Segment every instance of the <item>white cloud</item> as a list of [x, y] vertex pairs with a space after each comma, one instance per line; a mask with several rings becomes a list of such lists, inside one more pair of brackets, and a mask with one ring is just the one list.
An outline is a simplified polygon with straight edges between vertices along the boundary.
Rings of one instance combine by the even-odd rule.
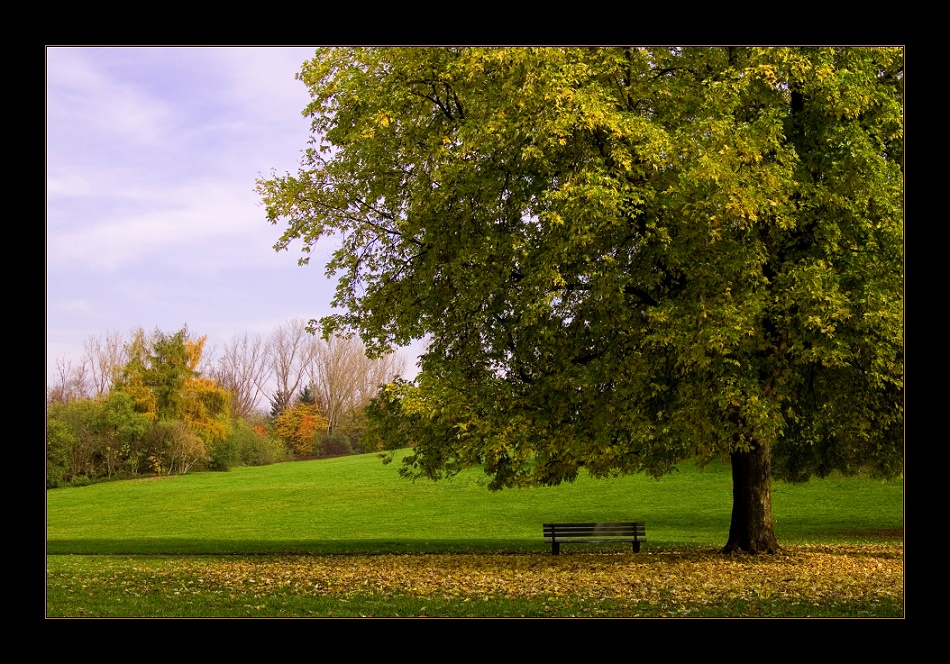
[[132, 203], [99, 212], [99, 219], [69, 229], [68, 220], [61, 226], [51, 224], [48, 246], [48, 257], [51, 267], [67, 263], [73, 268], [83, 266], [95, 269], [114, 269], [140, 261], [146, 256], [157, 255], [161, 261], [176, 260], [176, 256], [192, 256], [196, 259], [213, 252], [217, 241], [233, 242], [235, 237], [250, 234], [256, 226], [264, 226], [263, 216], [250, 192], [241, 197], [225, 181], [188, 184], [164, 191], [140, 192], [135, 196], [125, 191]]
[[293, 118], [305, 132], [308, 124], [300, 114], [309, 102], [309, 96], [304, 84], [295, 78], [303, 63], [314, 55], [315, 47], [286, 47], [280, 48], [237, 47], [224, 49], [215, 49], [211, 54], [219, 63], [229, 95], [253, 115], [270, 124], [284, 124], [284, 119]]
[[60, 305], [63, 310], [73, 312], [90, 313], [92, 309], [90, 302], [85, 299], [81, 299], [77, 300], [73, 300], [65, 302]]
[[118, 140], [137, 145], [161, 145], [166, 136], [164, 131], [171, 113], [167, 105], [160, 99], [143, 92], [128, 81], [120, 80], [101, 65], [116, 54], [112, 49], [68, 48], [49, 48], [47, 52], [47, 134], [51, 139], [61, 132], [90, 132], [112, 136]]
[[272, 249], [282, 229], [268, 225], [253, 188], [257, 174], [296, 169], [301, 149], [305, 148], [310, 123], [300, 113], [309, 100], [305, 86], [293, 78], [304, 60], [313, 56], [313, 48], [262, 49], [258, 48], [52, 48], [47, 50], [47, 357], [70, 353], [90, 335], [136, 327], [173, 329], [187, 322], [198, 333], [224, 340], [241, 331], [267, 332], [293, 317], [312, 318], [327, 314], [335, 285], [324, 279], [319, 257], [325, 258], [333, 244], [319, 248], [311, 267], [296, 268], [297, 250], [277, 255]]

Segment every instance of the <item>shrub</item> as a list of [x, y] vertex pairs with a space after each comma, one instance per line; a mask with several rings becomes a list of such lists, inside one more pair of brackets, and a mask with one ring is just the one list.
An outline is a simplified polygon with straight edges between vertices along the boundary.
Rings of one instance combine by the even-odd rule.
[[268, 465], [290, 460], [292, 456], [284, 442], [266, 432], [260, 433], [255, 430], [253, 438], [248, 437], [245, 441], [241, 454], [244, 465]]
[[208, 460], [203, 441], [188, 424], [180, 420], [164, 420], [155, 423], [145, 437], [148, 450], [146, 461], [148, 471], [160, 474], [185, 474], [197, 463]]
[[236, 466], [261, 466], [288, 460], [290, 456], [284, 443], [271, 435], [262, 425], [254, 424], [242, 419], [231, 421], [229, 428], [230, 432], [224, 439], [214, 442], [210, 447], [208, 469], [218, 471], [224, 471]]
[[81, 399], [62, 404], [54, 404], [47, 411], [47, 461], [48, 485], [51, 479], [55, 485], [72, 482], [73, 478], [81, 475], [92, 479], [106, 474], [104, 467], [100, 462], [102, 447], [110, 441], [101, 434], [101, 426], [103, 408], [101, 402], [87, 399]]
[[209, 470], [216, 471], [226, 471], [234, 466], [241, 465], [242, 461], [242, 448], [241, 437], [236, 425], [232, 429], [231, 434], [222, 439], [216, 440], [209, 444], [207, 466]]
[[340, 432], [335, 432], [320, 436], [317, 453], [320, 457], [339, 456], [348, 455], [353, 453], [352, 445], [348, 436]]
[[48, 418], [46, 433], [46, 488], [56, 488], [64, 483], [67, 470], [69, 448], [75, 443], [75, 438], [71, 433], [65, 423], [58, 419]]

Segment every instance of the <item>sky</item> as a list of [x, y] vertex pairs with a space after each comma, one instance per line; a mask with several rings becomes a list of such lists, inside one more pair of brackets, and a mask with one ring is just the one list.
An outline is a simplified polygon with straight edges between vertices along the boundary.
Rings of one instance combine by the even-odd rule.
[[[174, 332], [186, 324], [193, 336], [208, 335], [207, 347], [221, 347], [236, 334], [247, 332], [265, 334], [293, 318], [312, 319], [329, 314], [335, 283], [324, 276], [323, 265], [334, 247], [320, 244], [308, 267], [298, 267], [299, 246], [281, 253], [272, 249], [283, 229], [270, 223], [254, 189], [257, 177], [296, 171], [309, 137], [310, 120], [301, 113], [309, 101], [307, 88], [294, 78], [304, 61], [313, 56], [314, 47], [49, 47], [46, 52], [46, 306], [47, 384], [54, 374], [57, 357], [78, 362], [85, 339], [115, 331], [126, 335], [136, 327]], [[404, 350], [411, 368], [416, 355]]]

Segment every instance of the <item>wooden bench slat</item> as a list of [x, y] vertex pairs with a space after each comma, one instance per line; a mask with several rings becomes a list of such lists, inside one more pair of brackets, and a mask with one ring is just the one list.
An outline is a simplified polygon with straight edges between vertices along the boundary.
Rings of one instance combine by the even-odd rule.
[[584, 527], [566, 527], [555, 526], [543, 528], [545, 533], [556, 533], [562, 536], [582, 536], [588, 534], [641, 534], [646, 531], [644, 526]]
[[607, 526], [620, 526], [645, 525], [645, 522], [582, 522], [580, 523], [547, 523], [542, 525], [545, 527], [584, 527]]

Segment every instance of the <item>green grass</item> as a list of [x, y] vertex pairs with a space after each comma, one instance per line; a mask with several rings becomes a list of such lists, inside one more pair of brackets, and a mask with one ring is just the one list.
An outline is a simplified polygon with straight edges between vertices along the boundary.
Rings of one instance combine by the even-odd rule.
[[[773, 514], [778, 540], [791, 550], [737, 588], [735, 579], [750, 572], [747, 562], [714, 554], [726, 542], [731, 510], [731, 475], [727, 465], [716, 464], [703, 470], [689, 464], [660, 481], [640, 475], [598, 480], [582, 475], [575, 483], [556, 487], [488, 492], [483, 475], [474, 470], [442, 483], [399, 479], [396, 464], [385, 466], [373, 454], [211, 473], [108, 483], [47, 491], [47, 616], [142, 616], [291, 617], [398, 616], [482, 617], [499, 616], [903, 616], [903, 480], [882, 482], [860, 477], [818, 479], [802, 485], [773, 484]], [[623, 546], [566, 546], [555, 559], [541, 537], [542, 521], [645, 520], [649, 539], [642, 554], [632, 554]], [[644, 574], [664, 575], [663, 592], [652, 597], [593, 595], [586, 580], [567, 592], [536, 593], [529, 583], [511, 582], [491, 592], [477, 592], [478, 578], [546, 570], [531, 583], [565, 583], [598, 569], [629, 589], [645, 582]], [[365, 588], [358, 578], [339, 588], [310, 588], [316, 574], [309, 565], [353, 568], [358, 576], [381, 580], [393, 569], [394, 585]], [[445, 570], [445, 584], [417, 592], [401, 580], [441, 578]], [[708, 579], [719, 590], [715, 601], [703, 597]], [[773, 583], [798, 583], [780, 596]], [[385, 554], [413, 554], [389, 563]], [[251, 570], [238, 583], [235, 570]]]
[[[731, 510], [731, 477], [728, 465], [717, 464], [702, 470], [688, 464], [659, 481], [642, 475], [596, 480], [582, 475], [573, 485], [489, 492], [477, 469], [443, 482], [409, 481], [397, 477], [396, 464], [384, 465], [373, 455], [235, 469], [227, 473], [206, 473], [51, 490], [47, 492], [47, 552], [53, 554], [199, 554], [439, 552], [464, 551], [545, 551], [539, 526], [546, 521], [645, 520], [650, 546], [715, 546], [725, 544]], [[903, 481], [884, 482], [857, 477], [814, 480], [803, 485], [773, 484], [773, 515], [777, 537], [782, 544], [842, 541], [899, 533], [903, 527]]]

